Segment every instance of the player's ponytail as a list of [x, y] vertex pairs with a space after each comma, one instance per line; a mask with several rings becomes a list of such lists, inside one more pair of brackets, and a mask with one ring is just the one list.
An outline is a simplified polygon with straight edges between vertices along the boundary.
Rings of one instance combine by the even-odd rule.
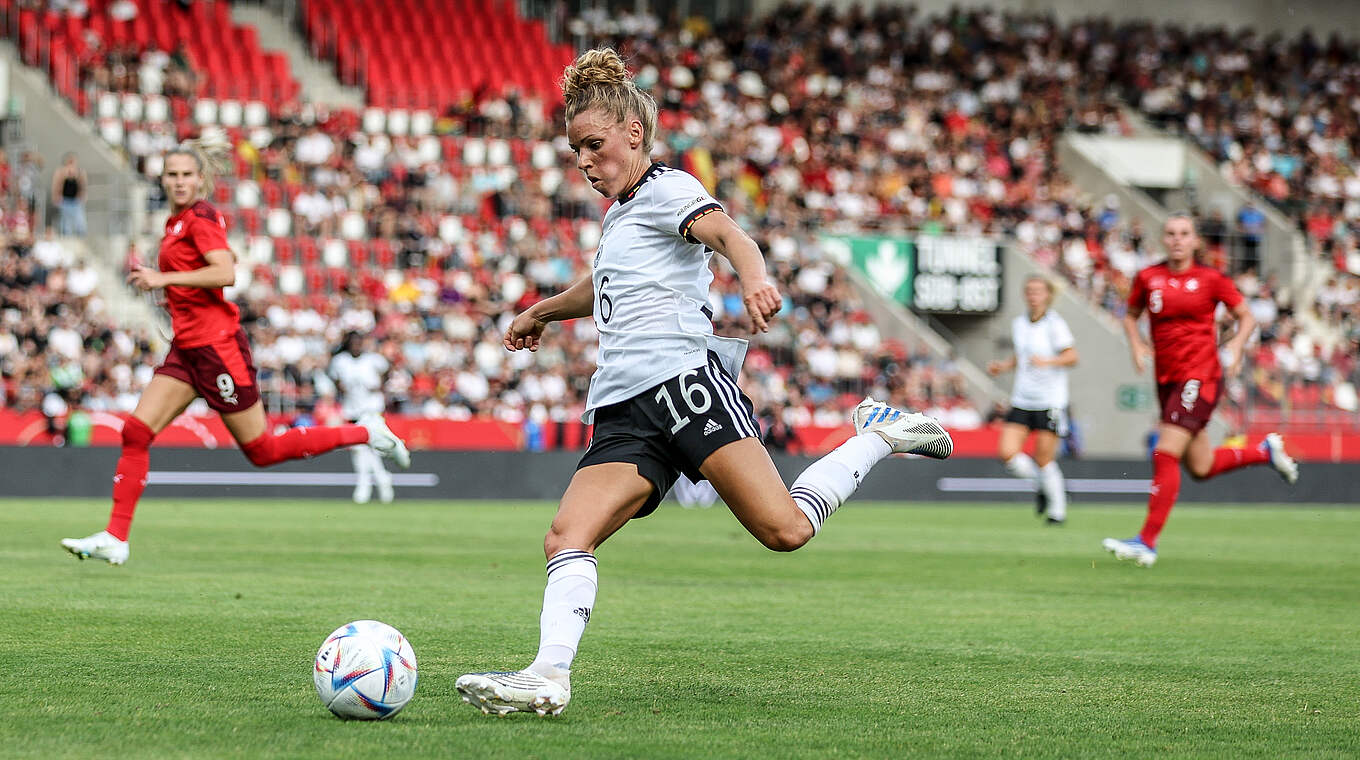
[[629, 74], [620, 55], [614, 49], [606, 47], [587, 51], [581, 54], [574, 63], [565, 69], [561, 85], [564, 98], [566, 119], [569, 123], [576, 115], [598, 107], [619, 122], [626, 122], [630, 116], [641, 123], [643, 130], [642, 150], [650, 154], [656, 130], [658, 108], [655, 101], [650, 94], [640, 89]]
[[229, 170], [232, 145], [225, 131], [218, 128], [208, 128], [203, 131], [198, 138], [187, 140], [166, 153], [166, 157], [173, 155], [186, 155], [192, 157], [195, 161], [202, 179], [200, 195], [204, 197], [210, 196], [215, 185], [215, 179]]

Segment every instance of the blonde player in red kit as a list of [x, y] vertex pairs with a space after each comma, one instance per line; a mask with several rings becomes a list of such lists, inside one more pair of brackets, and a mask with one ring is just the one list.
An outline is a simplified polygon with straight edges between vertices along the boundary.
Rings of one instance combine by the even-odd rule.
[[218, 413], [248, 459], [260, 467], [323, 453], [339, 447], [365, 444], [404, 467], [409, 466], [409, 454], [403, 442], [389, 430], [380, 416], [369, 417], [356, 424], [333, 427], [294, 428], [278, 434], [270, 433], [256, 382], [256, 373], [237, 307], [224, 298], [223, 288], [235, 283], [235, 256], [227, 245], [224, 217], [202, 198], [211, 192], [214, 174], [224, 166], [230, 147], [224, 137], [188, 141], [165, 155], [162, 183], [172, 208], [158, 256], [159, 271], [139, 266], [128, 277], [128, 284], [145, 291], [163, 288], [175, 335], [170, 350], [142, 394], [136, 408], [123, 424], [121, 453], [114, 478], [112, 512], [106, 529], [82, 539], [64, 539], [61, 546], [80, 559], [95, 558], [120, 566], [129, 558], [128, 535], [135, 508], [146, 484], [151, 440], [200, 396]]
[[1207, 479], [1245, 466], [1270, 464], [1291, 485], [1298, 479], [1298, 466], [1286, 452], [1280, 435], [1271, 432], [1257, 448], [1212, 448], [1205, 428], [1224, 390], [1223, 369], [1219, 360], [1215, 315], [1221, 302], [1237, 322], [1236, 332], [1224, 347], [1229, 357], [1228, 374], [1235, 375], [1240, 367], [1244, 347], [1256, 323], [1234, 283], [1218, 270], [1195, 262], [1195, 255], [1201, 245], [1193, 219], [1185, 214], [1172, 214], [1164, 225], [1162, 242], [1168, 256], [1165, 262], [1141, 270], [1135, 277], [1123, 323], [1137, 372], [1143, 373], [1150, 349], [1139, 332], [1137, 321], [1144, 312], [1148, 313], [1161, 415], [1153, 461], [1154, 474], [1146, 521], [1137, 536], [1126, 540], [1106, 538], [1102, 546], [1119, 558], [1149, 568], [1157, 559], [1157, 540], [1178, 495], [1182, 462], [1195, 479]]

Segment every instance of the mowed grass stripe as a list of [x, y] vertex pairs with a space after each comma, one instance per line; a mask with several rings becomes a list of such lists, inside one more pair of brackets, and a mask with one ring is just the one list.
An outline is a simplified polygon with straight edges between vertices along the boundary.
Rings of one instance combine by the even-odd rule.
[[[74, 561], [56, 546], [62, 536], [85, 534], [103, 522], [101, 501], [0, 502], [0, 562], [9, 571], [0, 589], [0, 757], [445, 757], [471, 754], [543, 758], [1027, 756], [1355, 757], [1360, 751], [1360, 511], [1302, 507], [1177, 509], [1151, 571], [1117, 563], [1098, 550], [1101, 537], [1130, 535], [1142, 516], [1136, 507], [1074, 505], [1070, 526], [1045, 530], [1023, 505], [874, 505], [846, 508], [807, 549], [785, 556], [762, 550], [725, 511], [664, 509], [622, 531], [599, 551], [601, 590], [577, 665], [572, 705], [561, 720], [489, 719], [460, 703], [451, 683], [462, 671], [523, 666], [534, 653], [543, 579], [540, 539], [553, 511], [550, 504], [411, 502], [361, 508], [343, 501], [150, 501], [140, 509], [130, 564], [123, 568]], [[412, 639], [421, 665], [418, 695], [395, 720], [377, 724], [341, 723], [322, 708], [310, 685], [310, 660], [325, 634], [341, 623], [366, 616], [390, 622]]]

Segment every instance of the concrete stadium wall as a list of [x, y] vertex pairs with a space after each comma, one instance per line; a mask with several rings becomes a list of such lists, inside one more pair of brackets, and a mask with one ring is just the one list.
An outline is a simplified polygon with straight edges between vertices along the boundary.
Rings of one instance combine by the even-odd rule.
[[[1355, 37], [1360, 30], [1360, 3], [1332, 0], [1202, 0], [1190, 4], [1179, 0], [1143, 0], [1134, 4], [1118, 0], [912, 0], [922, 16], [943, 14], [955, 5], [966, 8], [987, 7], [1009, 12], [1052, 13], [1062, 21], [1098, 16], [1122, 20], [1150, 20], [1158, 23], [1169, 22], [1192, 26], [1226, 26], [1233, 29], [1245, 26], [1267, 33], [1277, 31], [1292, 35], [1310, 27], [1316, 35], [1323, 38], [1335, 31]], [[882, 5], [903, 5], [905, 0], [817, 0], [819, 4], [845, 8], [855, 5], [874, 7]], [[767, 14], [777, 7], [781, 0], [753, 0], [754, 11], [759, 15]]]
[[[354, 485], [349, 457], [341, 452], [263, 470], [252, 468], [237, 450], [154, 449], [147, 498], [347, 498]], [[579, 453], [415, 452], [411, 470], [395, 474], [398, 497], [432, 499], [557, 500], [575, 468]], [[874, 468], [855, 498], [878, 501], [1033, 501], [1027, 485], [1008, 477], [1000, 464], [991, 460], [963, 459], [944, 461], [893, 458]], [[0, 497], [41, 498], [107, 498], [118, 451], [113, 448], [63, 449], [28, 447], [0, 447]], [[1194, 502], [1360, 504], [1360, 489], [1355, 489], [1356, 465], [1305, 463], [1300, 484], [1291, 489], [1266, 467], [1232, 474], [1205, 484], [1184, 478], [1181, 499]], [[1150, 464], [1137, 460], [1084, 460], [1063, 462], [1074, 502], [1121, 502], [1140, 506], [1146, 498]], [[777, 456], [776, 463], [788, 483], [811, 461], [800, 457]]]

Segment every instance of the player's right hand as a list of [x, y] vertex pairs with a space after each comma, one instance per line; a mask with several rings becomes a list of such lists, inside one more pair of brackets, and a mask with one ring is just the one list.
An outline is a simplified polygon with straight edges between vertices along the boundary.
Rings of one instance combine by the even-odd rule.
[[510, 351], [515, 351], [526, 348], [531, 351], [536, 351], [547, 323], [539, 320], [533, 316], [530, 311], [525, 311], [515, 317], [508, 328], [503, 339], [503, 345]]
[[1146, 345], [1136, 341], [1131, 347], [1133, 364], [1137, 373], [1141, 375], [1145, 371], [1147, 364], [1147, 360], [1149, 351]]

